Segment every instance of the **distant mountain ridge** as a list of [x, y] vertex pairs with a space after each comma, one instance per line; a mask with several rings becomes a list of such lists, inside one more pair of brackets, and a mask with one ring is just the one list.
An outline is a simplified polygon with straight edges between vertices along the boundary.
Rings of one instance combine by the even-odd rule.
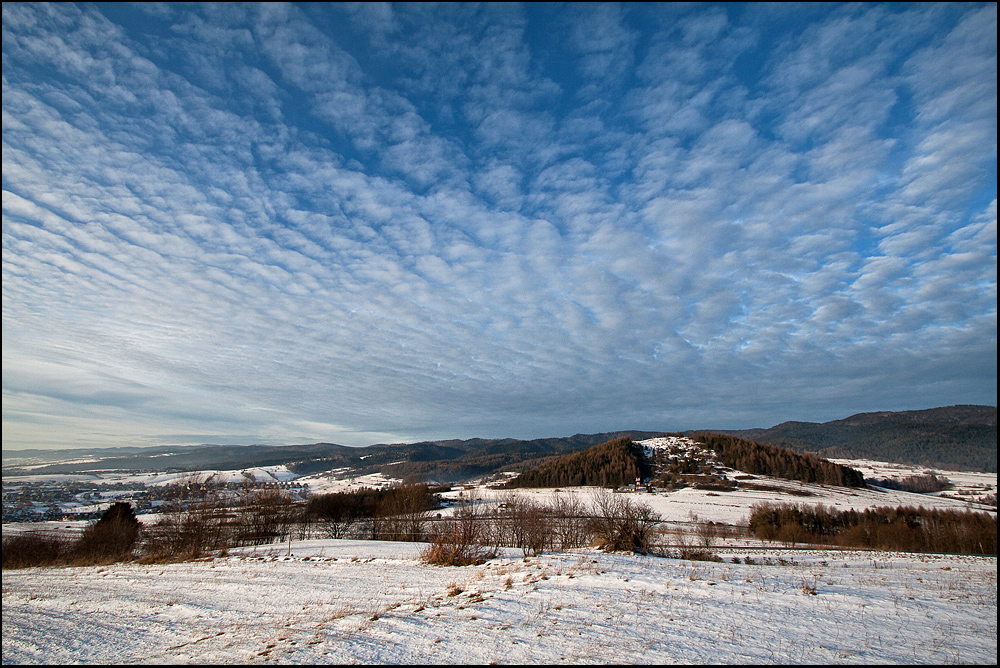
[[[247, 468], [283, 465], [301, 475], [348, 468], [354, 476], [380, 472], [390, 477], [456, 482], [502, 470], [518, 470], [535, 465], [548, 458], [580, 450], [615, 438], [626, 437], [637, 440], [658, 436], [662, 433], [632, 430], [526, 440], [510, 439], [481, 439], [428, 441], [408, 444], [379, 444], [363, 447], [353, 447], [329, 443], [281, 446], [253, 445], [244, 446], [214, 445], [45, 451], [40, 450], [4, 452], [4, 461], [18, 461], [15, 465], [4, 464], [4, 475], [51, 474], [68, 474], [115, 470], [154, 471], [237, 470]], [[26, 468], [25, 459], [32, 459], [30, 470]]]
[[802, 452], [811, 452], [826, 458], [863, 458], [958, 470], [997, 471], [997, 406], [957, 405], [930, 409], [894, 412], [884, 411], [858, 414], [842, 419], [821, 423], [789, 421], [767, 429], [721, 430], [716, 431]]
[[[539, 439], [450, 439], [404, 444], [378, 444], [359, 448], [329, 443], [278, 446], [268, 445], [212, 445], [7, 451], [3, 452], [3, 475], [84, 473], [90, 471], [127, 470], [154, 471], [236, 470], [257, 467], [284, 465], [299, 475], [347, 468], [354, 476], [380, 472], [392, 477], [454, 483], [503, 470], [527, 470], [550, 459], [624, 436], [636, 441], [663, 435], [662, 431], [628, 430]], [[767, 429], [722, 430], [716, 429], [697, 430], [729, 434], [799, 452], [810, 452], [825, 458], [864, 458], [944, 468], [997, 472], [997, 407], [961, 405], [912, 411], [863, 413], [824, 423], [788, 421]]]

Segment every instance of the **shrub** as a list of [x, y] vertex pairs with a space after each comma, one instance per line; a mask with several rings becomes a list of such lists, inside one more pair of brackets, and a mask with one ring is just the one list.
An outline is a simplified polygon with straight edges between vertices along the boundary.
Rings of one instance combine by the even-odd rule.
[[723, 562], [722, 558], [716, 554], [708, 550], [684, 547], [682, 548], [677, 556], [681, 559], [696, 561]]
[[446, 522], [436, 530], [429, 545], [420, 555], [421, 560], [429, 564], [447, 566], [457, 566], [478, 565], [496, 556], [496, 550], [479, 544], [477, 540], [477, 530], [475, 524], [457, 520]]
[[140, 524], [131, 505], [124, 502], [118, 502], [111, 505], [96, 523], [87, 527], [72, 551], [72, 560], [77, 563], [109, 563], [129, 558], [140, 533]]
[[661, 522], [661, 517], [644, 504], [634, 502], [625, 495], [612, 493], [605, 490], [599, 490], [594, 499], [592, 511], [593, 518], [591, 528], [600, 547], [606, 551], [631, 551], [645, 554], [653, 548], [654, 528]]
[[40, 566], [49, 566], [62, 562], [65, 558], [70, 543], [66, 539], [37, 531], [33, 531], [2, 538], [2, 569], [16, 569]]

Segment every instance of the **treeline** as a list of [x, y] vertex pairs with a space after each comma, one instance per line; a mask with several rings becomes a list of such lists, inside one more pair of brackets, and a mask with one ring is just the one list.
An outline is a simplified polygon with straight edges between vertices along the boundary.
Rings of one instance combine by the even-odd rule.
[[856, 470], [812, 455], [795, 453], [789, 450], [729, 435], [703, 432], [696, 432], [692, 437], [714, 451], [719, 461], [728, 467], [749, 473], [805, 482], [851, 487], [865, 487], [865, 482], [862, 474]]
[[505, 487], [516, 488], [590, 486], [615, 487], [634, 484], [637, 478], [649, 478], [651, 470], [641, 447], [636, 444], [629, 438], [623, 436], [592, 447], [582, 452], [560, 456], [522, 474], [508, 483]]
[[558, 495], [549, 503], [539, 503], [507, 491], [497, 504], [471, 494], [462, 498], [450, 517], [431, 517], [432, 511], [438, 507], [434, 494], [440, 490], [419, 483], [385, 490], [362, 489], [358, 491], [320, 495], [310, 500], [306, 515], [311, 530], [336, 538], [412, 541], [428, 540], [433, 544], [425, 556], [430, 563], [461, 565], [478, 562], [491, 557], [503, 547], [521, 549], [525, 555], [597, 545], [607, 550], [648, 551], [652, 546], [654, 528], [661, 520], [658, 514], [624, 495], [603, 491], [587, 504], [575, 497]]
[[851, 459], [861, 458], [956, 470], [968, 470], [997, 472], [997, 427], [986, 425], [894, 425], [869, 433], [857, 433], [860, 429], [844, 430], [840, 433], [814, 435], [810, 433], [789, 435], [780, 434], [760, 436], [761, 439], [778, 446], [791, 448], [797, 451], [812, 451], [827, 457]]
[[749, 531], [759, 538], [789, 543], [801, 542], [833, 545], [841, 547], [916, 552], [934, 552], [968, 554], [996, 554], [997, 538], [997, 519], [986, 513], [904, 507], [841, 511], [822, 506], [808, 507], [787, 504], [775, 505], [764, 504], [753, 507], [749, 521]]
[[39, 531], [26, 532], [3, 538], [3, 569], [35, 566], [72, 565], [94, 565], [136, 559], [144, 563], [168, 562], [199, 558], [211, 552], [225, 553], [231, 547], [269, 544], [289, 537], [294, 529], [304, 532], [309, 528], [303, 517], [303, 506], [278, 489], [250, 490], [234, 500], [210, 493], [195, 502], [167, 509], [156, 524], [146, 525], [139, 522], [129, 503], [114, 503], [96, 523], [87, 527], [76, 540]]
[[918, 474], [904, 477], [900, 479], [885, 478], [869, 480], [870, 484], [883, 488], [924, 494], [942, 491], [950, 487], [950, 481], [945, 477], [932, 474]]
[[318, 495], [310, 498], [306, 510], [306, 521], [316, 523], [322, 532], [332, 538], [348, 538], [417, 541], [424, 536], [425, 511], [440, 507], [434, 493], [439, 490], [424, 484], [410, 484], [386, 489], [363, 488], [352, 492], [342, 492]]
[[829, 458], [862, 458], [957, 470], [997, 471], [997, 408], [993, 406], [950, 406], [917, 411], [866, 413], [820, 424], [808, 422], [786, 422], [767, 429], [756, 429], [730, 432], [736, 435], [801, 452], [808, 451]]
[[557, 496], [551, 503], [540, 503], [508, 493], [498, 505], [472, 496], [463, 498], [452, 516], [433, 518], [433, 490], [425, 485], [409, 485], [386, 490], [364, 489], [356, 492], [321, 495], [310, 504], [295, 504], [275, 490], [248, 495], [237, 505], [226, 505], [213, 496], [169, 513], [153, 526], [140, 524], [130, 504], [118, 502], [76, 539], [34, 531], [3, 538], [3, 569], [43, 566], [86, 566], [133, 560], [148, 564], [192, 560], [216, 554], [224, 557], [232, 547], [272, 543], [296, 535], [300, 540], [318, 532], [342, 538], [431, 542], [424, 560], [439, 564], [464, 564], [480, 562], [497, 554], [501, 548], [516, 548], [529, 555], [593, 545], [608, 551], [653, 551], [661, 516], [625, 495], [603, 490], [588, 504], [573, 496]]
[[496, 555], [502, 547], [520, 548], [525, 556], [551, 551], [557, 552], [591, 545], [607, 551], [628, 551], [644, 553], [661, 550], [656, 542], [659, 537], [657, 527], [663, 519], [646, 505], [632, 500], [629, 495], [600, 490], [587, 505], [574, 496], [565, 497], [558, 495], [549, 503], [541, 503], [508, 492], [501, 505], [493, 508], [475, 498], [466, 499], [455, 511], [453, 516], [436, 523], [429, 536], [430, 544], [421, 556], [425, 562], [440, 565], [460, 565], [478, 564]]

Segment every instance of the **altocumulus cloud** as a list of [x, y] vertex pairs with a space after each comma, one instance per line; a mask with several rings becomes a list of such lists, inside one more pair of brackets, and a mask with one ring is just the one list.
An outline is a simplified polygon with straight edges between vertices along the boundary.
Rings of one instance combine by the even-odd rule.
[[434, 437], [543, 436], [617, 429], [768, 426], [784, 419], [826, 420], [857, 412], [996, 402], [996, 5], [703, 6], [571, 5], [51, 5], [12, 3], [3, 7], [3, 448], [163, 443], [332, 441], [353, 444]]

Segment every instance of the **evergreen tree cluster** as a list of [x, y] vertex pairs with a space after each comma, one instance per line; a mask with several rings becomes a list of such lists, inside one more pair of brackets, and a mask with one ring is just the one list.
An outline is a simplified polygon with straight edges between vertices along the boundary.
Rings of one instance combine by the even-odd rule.
[[865, 487], [863, 475], [856, 470], [809, 454], [799, 454], [786, 449], [725, 434], [699, 432], [694, 434], [695, 439], [714, 451], [718, 460], [726, 466], [748, 473], [806, 482], [852, 487]]
[[933, 493], [945, 490], [950, 486], [950, 482], [946, 477], [927, 473], [907, 476], [900, 479], [885, 478], [881, 479], [874, 479], [867, 481], [872, 485], [888, 489], [898, 490], [923, 494]]
[[582, 452], [560, 456], [524, 473], [506, 485], [510, 488], [520, 487], [525, 488], [587, 486], [616, 487], [634, 483], [637, 478], [648, 478], [651, 472], [642, 449], [629, 438], [621, 437], [594, 446]]

